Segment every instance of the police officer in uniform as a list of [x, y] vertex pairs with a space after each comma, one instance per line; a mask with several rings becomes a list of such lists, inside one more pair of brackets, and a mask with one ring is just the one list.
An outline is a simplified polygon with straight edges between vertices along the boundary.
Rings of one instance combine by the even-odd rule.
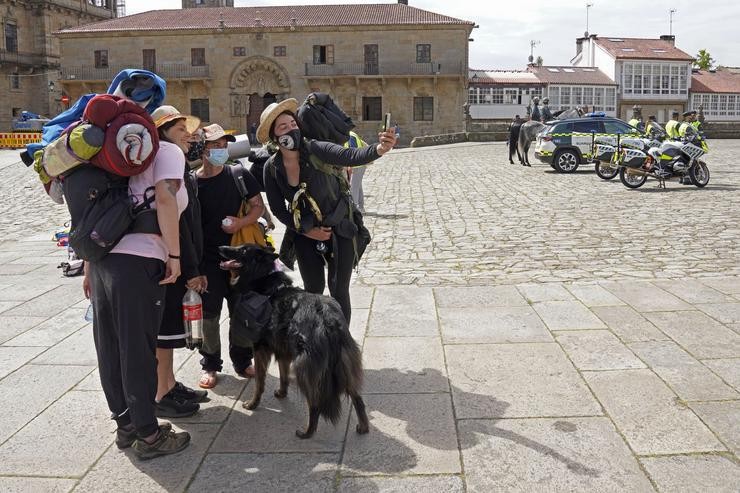
[[549, 97], [548, 99], [547, 97], [542, 100], [543, 106], [541, 113], [543, 123], [547, 122], [553, 119], [553, 116], [551, 111], [549, 108]]
[[695, 112], [689, 111], [683, 112], [683, 120], [678, 128], [678, 136], [681, 138], [685, 137], [687, 129], [691, 124], [693, 119]]
[[673, 139], [678, 138], [678, 128], [680, 124], [677, 120], [680, 114], [675, 110], [672, 114], [672, 118], [666, 123], [665, 128], [668, 137]]

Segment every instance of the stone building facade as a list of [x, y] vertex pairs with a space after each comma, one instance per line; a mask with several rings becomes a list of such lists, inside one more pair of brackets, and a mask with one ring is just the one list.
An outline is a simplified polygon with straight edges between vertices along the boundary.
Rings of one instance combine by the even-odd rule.
[[62, 108], [60, 103], [61, 93], [58, 77], [60, 53], [60, 41], [51, 34], [64, 28], [115, 17], [115, 5], [111, 2], [96, 0], [58, 0], [42, 1], [20, 0], [0, 0], [0, 20], [1, 24], [0, 47], [0, 120], [0, 132], [10, 131], [12, 118], [24, 110], [48, 116], [58, 113]]
[[416, 9], [404, 4], [377, 4], [373, 5], [321, 5], [286, 7], [204, 8], [149, 12], [64, 30], [58, 33], [62, 46], [62, 85], [72, 100], [87, 92], [103, 91], [119, 69], [142, 67], [158, 73], [168, 81], [167, 103], [197, 115], [205, 122], [216, 122], [242, 133], [258, 120], [263, 108], [272, 101], [293, 97], [301, 101], [312, 91], [328, 92], [355, 121], [359, 133], [373, 139], [380, 126], [383, 114], [389, 111], [401, 129], [401, 142], [408, 143], [415, 136], [461, 131], [464, 124], [463, 106], [466, 101], [468, 41], [474, 23]]

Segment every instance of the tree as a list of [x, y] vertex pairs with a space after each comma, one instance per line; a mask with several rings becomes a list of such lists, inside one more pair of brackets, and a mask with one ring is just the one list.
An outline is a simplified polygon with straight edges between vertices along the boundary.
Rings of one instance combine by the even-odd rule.
[[701, 49], [698, 53], [694, 62], [694, 66], [702, 70], [708, 70], [714, 65], [716, 61], [712, 58], [709, 52], [705, 49]]
[[536, 63], [537, 66], [540, 67], [543, 65], [543, 58], [540, 56], [538, 56], [535, 63]]

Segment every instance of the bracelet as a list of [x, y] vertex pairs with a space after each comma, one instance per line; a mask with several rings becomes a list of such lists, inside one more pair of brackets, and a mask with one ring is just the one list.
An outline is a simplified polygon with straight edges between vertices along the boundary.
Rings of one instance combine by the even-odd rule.
[[168, 253], [168, 257], [171, 259], [173, 259], [180, 260], [180, 256], [179, 255], [177, 256], [169, 254]]

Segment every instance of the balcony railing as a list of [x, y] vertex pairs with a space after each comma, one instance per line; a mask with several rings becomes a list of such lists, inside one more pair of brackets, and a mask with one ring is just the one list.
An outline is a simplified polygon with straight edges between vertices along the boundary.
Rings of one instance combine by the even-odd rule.
[[380, 63], [345, 63], [321, 64], [305, 63], [305, 76], [409, 76], [446, 75], [466, 74], [461, 62], [443, 63], [436, 62], [424, 63], [404, 63], [382, 62]]
[[[133, 64], [129, 65], [111, 66], [103, 68], [98, 68], [90, 66], [61, 67], [61, 80], [67, 80], [90, 81], [110, 81], [123, 69], [142, 68]], [[165, 63], [161, 64], [157, 64], [153, 72], [166, 80], [187, 79], [206, 79], [210, 78], [210, 70], [208, 65], [198, 66], [194, 66], [186, 64]]]
[[9, 63], [24, 66], [36, 66], [49, 65], [50, 63], [45, 55], [38, 54], [9, 51], [0, 48], [0, 63]]

